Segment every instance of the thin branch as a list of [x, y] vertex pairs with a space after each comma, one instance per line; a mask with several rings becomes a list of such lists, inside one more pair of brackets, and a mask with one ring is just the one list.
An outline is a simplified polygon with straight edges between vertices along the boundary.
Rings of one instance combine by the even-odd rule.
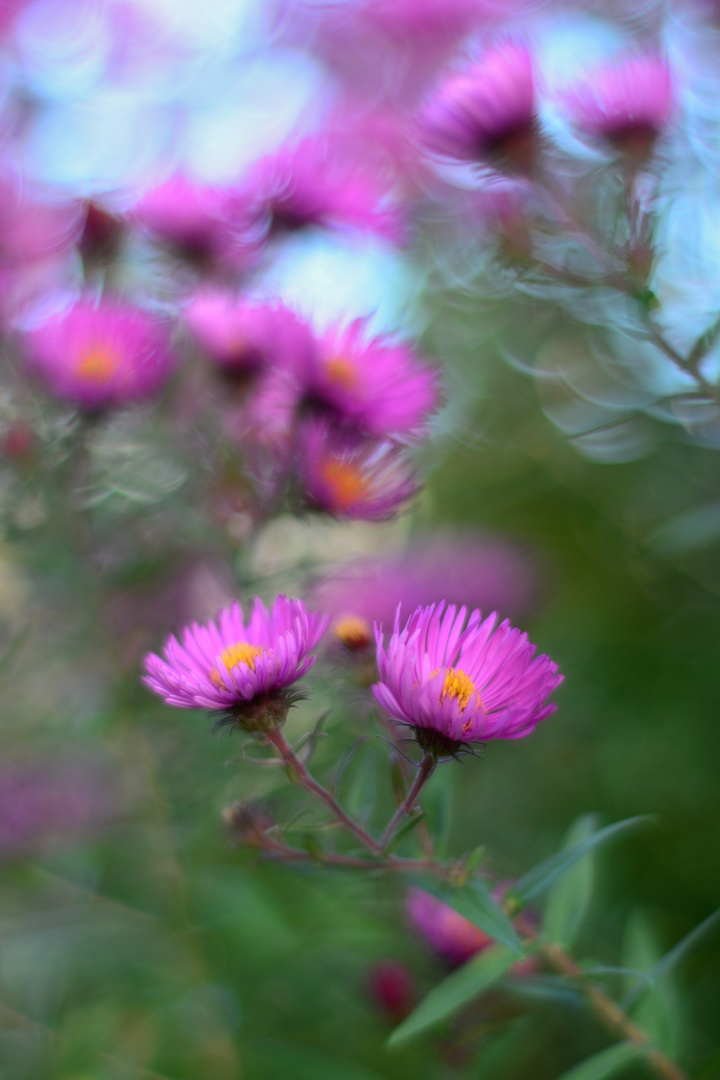
[[383, 849], [381, 844], [376, 841], [367, 830], [346, 813], [333, 794], [316, 781], [300, 758], [296, 755], [288, 744], [280, 728], [272, 728], [266, 734], [267, 741], [275, 748], [283, 762], [296, 774], [300, 783], [331, 810], [334, 816], [367, 848], [375, 854], [381, 854]]
[[398, 807], [395, 813], [389, 822], [384, 832], [380, 843], [383, 850], [387, 847], [395, 831], [398, 824], [405, 815], [411, 813], [419, 795], [424, 785], [434, 771], [436, 764], [436, 760], [432, 754], [426, 753], [420, 765], [415, 779], [405, 799]]

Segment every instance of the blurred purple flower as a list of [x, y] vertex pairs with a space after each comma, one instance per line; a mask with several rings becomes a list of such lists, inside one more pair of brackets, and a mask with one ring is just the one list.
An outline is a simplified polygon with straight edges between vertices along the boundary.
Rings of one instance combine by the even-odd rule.
[[578, 127], [590, 134], [607, 139], [619, 148], [641, 159], [649, 154], [656, 139], [670, 121], [675, 105], [673, 82], [667, 62], [659, 56], [645, 55], [625, 58], [622, 62], [603, 67], [591, 73], [583, 83], [565, 97], [567, 108]]
[[376, 630], [378, 668], [381, 681], [373, 686], [373, 694], [392, 719], [412, 726], [420, 743], [428, 748], [435, 744], [432, 732], [455, 744], [501, 738], [517, 738], [530, 734], [539, 723], [555, 711], [556, 705], [544, 702], [562, 680], [556, 664], [546, 655], [535, 656], [536, 647], [529, 642], [526, 634], [510, 626], [508, 619], [498, 625], [495, 612], [484, 620], [477, 608], [467, 618], [467, 609], [441, 603], [417, 609], [401, 630], [399, 612], [386, 650], [382, 631]]
[[312, 591], [312, 604], [330, 615], [335, 633], [338, 621], [348, 617], [362, 620], [370, 631], [374, 622], [392, 626], [399, 603], [407, 613], [432, 602], [437, 593], [437, 582], [441, 579], [448, 602], [460, 604], [464, 598], [470, 606], [520, 616], [532, 610], [538, 599], [538, 576], [533, 559], [521, 548], [505, 540], [485, 536], [440, 534], [417, 541], [394, 559], [360, 561], [342, 566], [319, 582]]
[[55, 761], [50, 762], [5, 766], [0, 774], [0, 860], [26, 854], [45, 844], [92, 830], [105, 823], [117, 813], [119, 808], [117, 798], [105, 770], [89, 761]]
[[399, 1021], [409, 1014], [415, 1003], [417, 996], [412, 977], [406, 966], [397, 960], [385, 959], [374, 963], [369, 972], [369, 986], [371, 997], [378, 1007], [394, 1021]]
[[[429, 945], [453, 967], [461, 965], [478, 953], [494, 944], [494, 939], [454, 909], [435, 896], [419, 888], [411, 888], [407, 894], [406, 909], [411, 923]], [[534, 957], [514, 964], [511, 970], [513, 974], [524, 975], [533, 973], [536, 968]], [[505, 886], [501, 885], [493, 890], [494, 899], [499, 902], [506, 891]]]
[[418, 483], [398, 447], [392, 444], [336, 431], [320, 420], [307, 424], [302, 434], [299, 452], [300, 471], [308, 503], [312, 508], [325, 511], [336, 517], [360, 520], [383, 520], [391, 517], [418, 491]]
[[263, 246], [259, 234], [248, 229], [248, 221], [238, 217], [235, 193], [227, 188], [197, 184], [178, 174], [146, 192], [135, 205], [129, 215], [130, 220], [144, 228], [157, 239], [171, 246], [180, 254], [204, 267], [214, 263], [242, 269], [255, 262]]
[[121, 299], [104, 299], [97, 301], [87, 298], [78, 300], [72, 307], [51, 316], [23, 335], [23, 345], [29, 366], [38, 372], [54, 394], [89, 410], [125, 405], [153, 397], [165, 383], [175, 363], [169, 344], [169, 332], [164, 320]]
[[432, 151], [455, 160], [515, 166], [526, 172], [533, 162], [536, 107], [532, 57], [526, 45], [507, 40], [489, 52], [463, 73], [451, 76], [428, 104], [420, 120], [422, 142]]
[[359, 155], [348, 152], [348, 148], [332, 137], [311, 136], [296, 144], [281, 148], [276, 154], [263, 158], [252, 168], [235, 195], [239, 213], [246, 213], [251, 221], [264, 222], [267, 231], [292, 230], [312, 225], [319, 225], [337, 229], [352, 228], [375, 233], [393, 242], [400, 242], [406, 236], [402, 206], [392, 194], [393, 179], [391, 174], [365, 165]]
[[252, 612], [246, 625], [241, 605], [236, 602], [204, 626], [193, 623], [183, 631], [182, 644], [172, 635], [164, 648], [164, 659], [151, 652], [145, 659], [146, 676], [143, 681], [169, 704], [184, 708], [204, 708], [232, 712], [239, 722], [257, 719], [249, 710], [254, 706], [262, 709], [277, 700], [282, 704], [282, 691], [307, 673], [317, 657], [308, 655], [317, 644], [327, 625], [327, 617], [308, 612], [302, 602], [279, 595], [270, 611], [258, 598], [254, 602]]
[[344, 327], [335, 327], [322, 336], [312, 364], [303, 372], [307, 398], [331, 412], [338, 422], [351, 426], [376, 437], [403, 438], [421, 435], [427, 423], [428, 415], [438, 404], [437, 375], [433, 370], [419, 363], [412, 350], [385, 337], [368, 337], [366, 320], [359, 319]]
[[199, 292], [184, 309], [183, 318], [195, 339], [204, 351], [222, 370], [231, 375], [236, 374], [256, 373], [267, 366], [303, 367], [310, 363], [315, 346], [313, 334], [309, 326], [292, 311], [281, 303], [266, 303], [244, 300], [229, 292], [217, 290]]

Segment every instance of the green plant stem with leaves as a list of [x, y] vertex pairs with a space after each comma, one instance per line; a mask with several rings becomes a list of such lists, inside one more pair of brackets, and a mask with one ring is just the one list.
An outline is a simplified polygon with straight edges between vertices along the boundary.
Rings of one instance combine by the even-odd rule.
[[[313, 777], [306, 764], [288, 743], [280, 728], [272, 728], [264, 735], [290, 776], [328, 809], [336, 822], [362, 844], [367, 854], [350, 854], [334, 851], [298, 849], [286, 843], [276, 827], [254, 830], [250, 838], [246, 831], [242, 838], [266, 857], [280, 861], [316, 863], [331, 868], [429, 874], [437, 883], [443, 900], [477, 923], [486, 932], [492, 933], [493, 927], [487, 920], [494, 916], [505, 923], [504, 929], [517, 943], [517, 950], [537, 953], [552, 970], [569, 980], [582, 992], [592, 1012], [609, 1032], [627, 1044], [628, 1052], [642, 1056], [658, 1080], [686, 1080], [686, 1075], [673, 1060], [654, 1045], [649, 1034], [633, 1021], [624, 1009], [593, 981], [563, 945], [545, 939], [519, 911], [529, 899], [538, 894], [590, 850], [644, 819], [631, 819], [594, 832], [581, 842], [550, 857], [523, 877], [497, 906], [491, 897], [484, 882], [476, 875], [472, 857], [445, 863], [433, 857], [417, 858], [400, 857], [387, 850], [403, 819], [415, 811], [422, 788], [435, 769], [438, 760], [427, 752], [419, 764], [416, 777], [389, 822], [380, 841], [343, 809], [336, 796]], [[476, 986], [483, 988], [486, 980], [500, 978], [514, 961], [513, 953], [501, 944], [497, 960], [489, 975], [485, 971]], [[481, 887], [485, 911], [472, 911], [472, 897], [466, 886], [474, 884]], [[513, 920], [520, 937], [515, 934], [509, 918]], [[468, 1000], [482, 990], [476, 989]]]

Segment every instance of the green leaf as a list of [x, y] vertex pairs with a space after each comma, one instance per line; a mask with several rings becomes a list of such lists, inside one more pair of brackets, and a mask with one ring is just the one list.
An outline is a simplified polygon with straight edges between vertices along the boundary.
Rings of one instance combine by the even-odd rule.
[[558, 1080], [607, 1080], [623, 1071], [643, 1053], [642, 1048], [631, 1042], [622, 1042], [592, 1056], [563, 1074]]
[[513, 951], [520, 957], [524, 957], [524, 947], [509, 918], [493, 898], [483, 880], [476, 876], [460, 887], [455, 887], [439, 882], [435, 878], [425, 877], [417, 879], [422, 888], [436, 896], [481, 929], [492, 938]]
[[388, 1041], [390, 1047], [398, 1046], [440, 1023], [489, 988], [500, 979], [516, 960], [514, 953], [503, 946], [497, 945], [484, 950], [448, 976], [433, 989], [395, 1030]]
[[625, 1001], [625, 1008], [632, 1007], [651, 989], [655, 982], [672, 969], [688, 952], [692, 950], [709, 929], [716, 924], [720, 915], [720, 909], [718, 909], [686, 935], [671, 949], [655, 963], [645, 976], [646, 981], [649, 985], [642, 985], [634, 989], [627, 997]]
[[[542, 928], [543, 936], [549, 941], [567, 945], [571, 944], [583, 920], [592, 893], [594, 874], [592, 852], [588, 851], [560, 878], [550, 893], [546, 903]], [[587, 814], [578, 818], [569, 829], [564, 846], [565, 850], [573, 848], [589, 839], [596, 832], [597, 818], [595, 814]]]
[[[633, 1017], [663, 1051], [672, 1057], [676, 1056], [681, 1038], [682, 1019], [679, 1002], [671, 977], [667, 973], [665, 978], [655, 982], [652, 992], [645, 994], [640, 1002], [633, 1007]], [[623, 946], [623, 963], [629, 967], [648, 971], [651, 975], [654, 968], [661, 960], [654, 933], [642, 911], [635, 911], [628, 923]]]
[[716, 1080], [720, 1073], [720, 1049], [714, 1051], [704, 1060], [699, 1069], [692, 1073], [691, 1080]]
[[613, 839], [622, 832], [626, 832], [652, 820], [647, 814], [617, 822], [597, 831], [580, 843], [560, 851], [544, 860], [517, 881], [512, 891], [512, 897], [520, 908], [564, 873], [588, 852]]
[[427, 817], [427, 813], [420, 813], [411, 818], [395, 835], [389, 845], [387, 850], [390, 851], [397, 847], [400, 841], [416, 828], [419, 823]]

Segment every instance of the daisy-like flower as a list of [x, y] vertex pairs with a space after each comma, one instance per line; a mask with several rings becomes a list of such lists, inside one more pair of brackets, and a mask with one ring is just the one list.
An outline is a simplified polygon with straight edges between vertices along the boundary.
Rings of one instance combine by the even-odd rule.
[[510, 165], [527, 172], [534, 158], [536, 103], [532, 58], [527, 47], [519, 43], [508, 41], [492, 50], [467, 71], [449, 78], [426, 108], [421, 120], [421, 137], [428, 149], [451, 159], [470, 162], [483, 161], [502, 166]]
[[281, 303], [266, 303], [241, 300], [228, 291], [208, 290], [196, 295], [184, 309], [184, 320], [193, 336], [205, 353], [227, 374], [255, 373], [268, 366], [282, 367], [306, 365], [315, 347], [313, 334], [309, 326], [292, 311]]
[[420, 363], [410, 348], [384, 337], [367, 337], [366, 320], [358, 319], [347, 326], [331, 329], [320, 339], [311, 363], [300, 376], [305, 385], [305, 393], [308, 400], [331, 412], [337, 421], [379, 438], [408, 438], [422, 434], [429, 414], [438, 403], [437, 377], [434, 371]]
[[467, 608], [446, 607], [444, 601], [417, 609], [402, 630], [399, 612], [386, 650], [382, 630], [376, 628], [377, 658], [380, 681], [373, 686], [373, 694], [392, 719], [411, 726], [421, 748], [432, 753], [457, 753], [462, 744], [500, 738], [518, 738], [531, 733], [538, 723], [555, 711], [556, 706], [545, 701], [562, 680], [556, 664], [546, 655], [535, 656], [536, 647], [528, 641], [527, 635], [504, 621], [498, 625], [495, 612], [484, 620], [476, 608], [467, 619]]
[[30, 367], [35, 369], [55, 394], [87, 410], [92, 410], [128, 404], [153, 397], [164, 384], [175, 363], [169, 344], [169, 331], [164, 320], [122, 299], [104, 299], [98, 302], [90, 299], [81, 299], [68, 309], [50, 317], [24, 335], [23, 346]]
[[172, 635], [164, 647], [164, 659], [152, 653], [146, 657], [144, 683], [171, 705], [186, 708], [207, 708], [222, 713], [220, 723], [229, 722], [249, 730], [259, 730], [282, 722], [290, 706], [298, 697], [287, 689], [307, 673], [317, 658], [309, 653], [317, 644], [327, 626], [327, 617], [307, 612], [303, 602], [279, 595], [269, 611], [259, 598], [254, 601], [250, 618], [246, 621], [239, 602], [222, 610], [214, 620], [203, 626], [195, 623], [183, 630], [182, 643]]
[[130, 218], [153, 236], [190, 260], [203, 266], [214, 262], [241, 268], [254, 262], [260, 250], [260, 237], [246, 229], [247, 222], [238, 220], [235, 193], [229, 189], [194, 183], [185, 176], [178, 174], [149, 190], [140, 198], [130, 213]]
[[309, 505], [339, 518], [366, 520], [383, 520], [393, 516], [418, 490], [418, 483], [397, 445], [371, 439], [354, 437], [335, 431], [320, 422], [307, 427], [301, 440], [300, 469]]
[[641, 160], [649, 155], [658, 136], [670, 121], [675, 105], [673, 85], [669, 68], [665, 60], [657, 56], [644, 55], [626, 58], [622, 63], [603, 67], [588, 76], [587, 80], [566, 98], [567, 106], [577, 126], [591, 135], [603, 138], [630, 155]]
[[[494, 939], [450, 906], [430, 893], [418, 888], [411, 888], [407, 894], [406, 911], [412, 924], [433, 950], [454, 967], [462, 964], [494, 943]], [[533, 973], [535, 969], [535, 958], [531, 957], [512, 966], [512, 974], [524, 975]], [[493, 890], [494, 897], [499, 903], [506, 889], [503, 885]]]
[[340, 149], [331, 139], [315, 136], [282, 148], [274, 155], [261, 159], [252, 169], [236, 194], [237, 206], [250, 215], [250, 220], [264, 220], [270, 231], [291, 230], [316, 225], [337, 229], [357, 229], [375, 233], [393, 242], [403, 240], [405, 229], [401, 206], [392, 196], [390, 180], [384, 183], [376, 170], [363, 165], [355, 156]]

